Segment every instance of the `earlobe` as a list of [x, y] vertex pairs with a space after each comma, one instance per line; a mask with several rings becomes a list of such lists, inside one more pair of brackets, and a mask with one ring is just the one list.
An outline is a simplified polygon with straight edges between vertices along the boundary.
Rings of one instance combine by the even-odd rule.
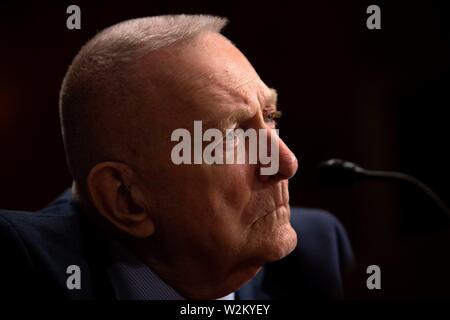
[[134, 176], [132, 169], [126, 164], [115, 162], [103, 162], [94, 166], [89, 173], [87, 180], [88, 190], [93, 207], [108, 221], [120, 230], [133, 237], [140, 238], [144, 238], [148, 237], [154, 233], [154, 224], [150, 214], [149, 206]]

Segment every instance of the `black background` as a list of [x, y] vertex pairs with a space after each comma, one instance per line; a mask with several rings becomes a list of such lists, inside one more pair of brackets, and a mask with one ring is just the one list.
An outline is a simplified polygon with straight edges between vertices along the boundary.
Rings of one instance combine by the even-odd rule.
[[[83, 43], [103, 28], [128, 18], [171, 13], [202, 13], [226, 16], [231, 21], [224, 32], [248, 58], [265, 82], [279, 91], [279, 107], [283, 112], [280, 133], [299, 159], [300, 169], [291, 182], [291, 204], [312, 207], [322, 207], [334, 213], [347, 228], [360, 267], [346, 279], [348, 298], [450, 297], [450, 242], [449, 221], [413, 188], [378, 182], [365, 182], [350, 186], [322, 187], [315, 178], [315, 167], [318, 162], [330, 158], [342, 158], [356, 162], [367, 168], [402, 171], [416, 176], [433, 188], [446, 202], [450, 204], [448, 142], [449, 124], [447, 110], [450, 103], [450, 24], [448, 8], [442, 2], [424, 1], [379, 1], [329, 1], [293, 2], [195, 1], [114, 1], [32, 2], [1, 1], [0, 11], [0, 208], [27, 210], [35, 210], [44, 206], [71, 184], [66, 166], [58, 119], [58, 93], [61, 81], [69, 64]], [[368, 291], [365, 285], [365, 268], [371, 264], [380, 265], [382, 272], [382, 291]], [[374, 3], [381, 7], [382, 30], [366, 29], [366, 7]], [[66, 25], [66, 7], [75, 3], [81, 7], [81, 30], [67, 30]]]

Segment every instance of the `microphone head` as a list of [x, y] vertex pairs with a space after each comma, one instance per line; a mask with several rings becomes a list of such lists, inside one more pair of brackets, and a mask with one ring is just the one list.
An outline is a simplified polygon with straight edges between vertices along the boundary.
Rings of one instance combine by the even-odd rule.
[[355, 182], [364, 176], [365, 170], [360, 167], [352, 162], [346, 161], [339, 159], [328, 159], [330, 160], [323, 161], [318, 164], [318, 177], [320, 182], [328, 184], [350, 184]]

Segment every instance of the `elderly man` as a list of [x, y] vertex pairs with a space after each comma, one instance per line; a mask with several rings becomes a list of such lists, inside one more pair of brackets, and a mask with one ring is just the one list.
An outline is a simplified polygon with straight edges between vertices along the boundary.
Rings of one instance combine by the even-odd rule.
[[[290, 215], [288, 181], [297, 171], [297, 159], [275, 132], [276, 93], [264, 83], [244, 56], [230, 41], [219, 33], [227, 20], [210, 16], [175, 15], [135, 19], [123, 22], [101, 31], [83, 47], [73, 61], [64, 79], [60, 96], [60, 113], [63, 137], [69, 167], [74, 180], [73, 187], [48, 207], [36, 213], [2, 212], [0, 216], [0, 233], [3, 258], [0, 277], [2, 294], [7, 296], [82, 299], [106, 298], [125, 299], [257, 299], [301, 296], [336, 297], [342, 292], [341, 273], [351, 260], [351, 251], [344, 231], [337, 221], [326, 213], [302, 209]], [[241, 129], [267, 130], [268, 139], [277, 147], [277, 171], [273, 174], [262, 174], [265, 163], [209, 163], [176, 164], [171, 156], [175, 145], [172, 134], [181, 127], [193, 133], [194, 121], [201, 121], [203, 127], [225, 132]], [[233, 148], [238, 139], [231, 138]], [[297, 247], [297, 232], [299, 228], [299, 243]]]

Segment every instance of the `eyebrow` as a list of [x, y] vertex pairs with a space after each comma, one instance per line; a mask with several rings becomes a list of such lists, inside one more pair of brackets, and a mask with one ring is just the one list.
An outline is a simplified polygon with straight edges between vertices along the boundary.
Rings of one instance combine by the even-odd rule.
[[[273, 88], [269, 88], [268, 94], [265, 97], [265, 105], [261, 105], [261, 111], [263, 112], [268, 109], [271, 109], [277, 111], [277, 103], [278, 95], [277, 90]], [[239, 110], [234, 114], [233, 119], [239, 121], [240, 119], [244, 119], [249, 116], [248, 110]]]
[[[226, 119], [222, 119], [222, 121], [220, 121], [220, 127], [226, 127], [231, 123], [236, 121], [240, 121], [242, 119], [246, 119], [249, 115], [249, 114], [248, 110], [241, 110], [243, 109], [234, 111], [232, 117]], [[277, 110], [277, 105], [278, 95], [277, 90], [273, 88], [269, 88], [267, 95], [264, 97], [266, 105], [268, 105], [272, 108], [274, 108], [276, 112]], [[266, 106], [262, 106], [261, 111], [263, 111], [267, 108]]]
[[267, 102], [275, 107], [275, 109], [277, 108], [277, 104], [278, 96], [277, 90], [273, 88], [269, 88], [270, 92], [270, 93], [267, 99]]

